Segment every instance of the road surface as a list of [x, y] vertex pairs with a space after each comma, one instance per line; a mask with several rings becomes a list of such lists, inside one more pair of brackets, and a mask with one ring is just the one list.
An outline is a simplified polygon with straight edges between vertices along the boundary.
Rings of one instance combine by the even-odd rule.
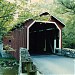
[[39, 71], [43, 74], [41, 75], [75, 75], [74, 72], [75, 68], [74, 70], [75, 63], [73, 58], [69, 58], [61, 56], [53, 55], [39, 55], [35, 56], [32, 56], [32, 59], [38, 70]]

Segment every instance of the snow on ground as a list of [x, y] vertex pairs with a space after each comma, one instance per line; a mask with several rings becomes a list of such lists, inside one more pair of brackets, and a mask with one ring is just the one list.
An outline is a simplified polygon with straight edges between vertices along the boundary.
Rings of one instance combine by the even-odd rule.
[[41, 75], [75, 75], [74, 72], [74, 59], [73, 58], [69, 58], [61, 56], [53, 55], [40, 55], [36, 56], [32, 56], [32, 59], [38, 70], [39, 71], [43, 74]]

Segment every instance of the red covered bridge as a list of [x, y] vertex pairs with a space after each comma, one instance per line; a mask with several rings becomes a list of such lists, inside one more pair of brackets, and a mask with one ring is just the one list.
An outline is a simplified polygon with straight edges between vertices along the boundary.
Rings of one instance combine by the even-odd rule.
[[[28, 49], [31, 55], [32, 54], [50, 54], [55, 53], [55, 48], [57, 48], [61, 49], [62, 47], [62, 29], [64, 26], [64, 24], [56, 18], [54, 16], [50, 16], [50, 19], [47, 21], [39, 21], [31, 19], [27, 20], [23, 23], [21, 25], [17, 25], [16, 28], [13, 28], [10, 33], [8, 33], [10, 37], [4, 36], [3, 41], [4, 45], [8, 45], [6, 44], [10, 45], [14, 50], [15, 48], [15, 51], [11, 51], [12, 55], [16, 58], [19, 59], [19, 51], [20, 47], [23, 47]], [[18, 26], [20, 27], [17, 27]]]

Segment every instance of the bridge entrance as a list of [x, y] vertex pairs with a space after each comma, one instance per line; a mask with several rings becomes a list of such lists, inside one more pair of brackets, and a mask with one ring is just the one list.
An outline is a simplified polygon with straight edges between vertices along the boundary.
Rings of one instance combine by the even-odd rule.
[[[56, 43], [57, 48], [59, 45], [59, 40], [58, 39], [60, 38], [57, 38], [58, 36], [59, 31], [56, 26], [52, 23], [46, 23], [40, 22], [36, 22], [35, 24], [34, 22], [34, 26], [33, 24], [29, 29], [29, 50], [30, 54], [50, 54], [54, 53], [54, 46]], [[55, 38], [57, 42], [57, 43], [54, 42]]]

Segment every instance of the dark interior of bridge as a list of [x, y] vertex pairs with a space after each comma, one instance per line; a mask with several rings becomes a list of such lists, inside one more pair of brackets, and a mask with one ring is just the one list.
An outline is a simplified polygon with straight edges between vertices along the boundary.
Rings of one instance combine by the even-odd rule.
[[[54, 39], [57, 38], [58, 32], [58, 30], [54, 24], [52, 23], [47, 23], [39, 22], [35, 22], [37, 23], [33, 23], [35, 24], [31, 26], [29, 30], [29, 50], [30, 54], [52, 54], [54, 49]], [[57, 40], [58, 40], [59, 39], [57, 39]], [[57, 45], [58, 47], [58, 44]]]

